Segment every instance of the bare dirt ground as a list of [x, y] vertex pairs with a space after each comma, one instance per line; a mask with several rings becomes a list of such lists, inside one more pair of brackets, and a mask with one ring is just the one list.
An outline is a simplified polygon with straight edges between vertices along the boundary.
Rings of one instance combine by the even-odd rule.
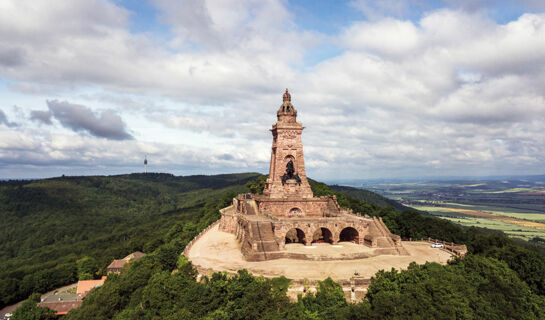
[[[193, 245], [187, 254], [188, 259], [194, 264], [204, 268], [220, 271], [236, 272], [241, 269], [246, 269], [253, 274], [271, 277], [283, 275], [291, 279], [300, 279], [319, 280], [330, 277], [336, 280], [348, 279], [354, 275], [354, 271], [358, 271], [360, 277], [370, 278], [381, 269], [388, 270], [392, 268], [405, 269], [413, 261], [421, 264], [427, 261], [445, 264], [451, 258], [451, 254], [445, 251], [431, 247], [428, 242], [403, 242], [403, 246], [409, 251], [409, 256], [393, 255], [383, 255], [355, 260], [314, 261], [290, 259], [281, 259], [258, 262], [248, 262], [244, 260], [238, 244], [234, 235], [219, 231], [217, 226], [208, 231], [197, 241]], [[372, 253], [375, 249], [348, 243], [341, 243], [336, 246], [325, 244], [318, 244], [308, 247], [298, 244], [287, 245], [287, 250], [294, 252], [302, 252], [308, 254], [340, 256], [345, 253], [364, 252]]]

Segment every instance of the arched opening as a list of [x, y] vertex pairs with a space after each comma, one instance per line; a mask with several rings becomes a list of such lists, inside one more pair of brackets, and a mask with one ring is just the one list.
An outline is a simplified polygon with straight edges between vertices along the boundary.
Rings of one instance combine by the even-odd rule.
[[285, 242], [286, 244], [295, 243], [300, 243], [305, 244], [306, 239], [305, 234], [302, 230], [297, 228], [294, 228], [289, 230], [286, 234], [285, 238]]
[[340, 241], [345, 241], [350, 242], [359, 243], [359, 234], [357, 230], [351, 227], [347, 227], [342, 230], [340, 234]]
[[295, 208], [290, 209], [289, 214], [288, 212], [288, 217], [299, 217], [303, 216], [303, 213], [301, 209], [295, 207]]
[[318, 229], [314, 232], [313, 237], [312, 243], [328, 243], [332, 244], [333, 242], [332, 234], [330, 230], [322, 227]]

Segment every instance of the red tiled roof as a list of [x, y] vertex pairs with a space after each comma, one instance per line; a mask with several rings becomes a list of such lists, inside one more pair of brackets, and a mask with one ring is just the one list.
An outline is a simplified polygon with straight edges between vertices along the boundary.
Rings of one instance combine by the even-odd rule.
[[55, 311], [57, 315], [62, 315], [67, 314], [70, 310], [81, 307], [82, 301], [80, 300], [76, 300], [78, 301], [73, 301], [51, 302], [42, 302], [38, 303], [38, 306], [42, 307], [46, 307], [51, 309]]

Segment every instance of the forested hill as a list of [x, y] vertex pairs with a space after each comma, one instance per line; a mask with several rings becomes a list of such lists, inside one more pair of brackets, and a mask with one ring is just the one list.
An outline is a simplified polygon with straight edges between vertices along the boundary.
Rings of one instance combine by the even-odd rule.
[[[121, 258], [133, 251], [142, 250], [147, 256], [133, 263], [119, 275], [110, 275], [103, 286], [92, 291], [81, 307], [70, 312], [66, 319], [283, 319], [545, 319], [545, 256], [535, 247], [515, 241], [502, 234], [484, 232], [475, 228], [463, 228], [445, 220], [423, 215], [413, 210], [398, 211], [391, 206], [383, 207], [380, 202], [366, 202], [321, 183], [308, 179], [315, 195], [336, 195], [340, 205], [355, 212], [381, 217], [391, 231], [406, 239], [430, 237], [466, 244], [470, 253], [468, 257], [455, 260], [445, 266], [432, 263], [411, 266], [405, 271], [380, 271], [371, 281], [366, 299], [356, 304], [347, 304], [340, 285], [328, 279], [322, 282], [317, 291], [290, 303], [286, 295], [289, 281], [284, 278], [266, 279], [254, 277], [243, 271], [233, 278], [218, 272], [198, 283], [193, 266], [180, 253], [188, 242], [201, 230], [219, 218], [219, 209], [228, 205], [237, 193], [262, 191], [266, 176], [249, 173], [226, 175], [179, 177], [166, 174], [138, 174], [102, 177], [68, 177], [31, 181], [12, 181], [0, 183], [0, 297], [3, 305], [26, 297], [33, 292], [43, 292], [77, 280], [100, 276], [113, 258]], [[55, 319], [46, 309], [37, 307], [35, 300], [30, 299], [14, 312], [15, 319]]]
[[405, 206], [398, 202], [394, 200], [390, 199], [371, 191], [359, 189], [354, 187], [335, 185], [331, 185], [330, 188], [336, 191], [341, 192], [357, 200], [367, 202], [376, 205], [380, 207], [386, 207], [390, 206], [394, 208], [399, 211], [409, 210], [410, 208]]
[[26, 298], [33, 292], [44, 292], [78, 280], [77, 260], [87, 256], [93, 258], [101, 269], [106, 266], [115, 258], [119, 259], [136, 250], [150, 252], [163, 243], [165, 234], [175, 225], [182, 224], [188, 233], [182, 241], [187, 241], [200, 230], [218, 218], [217, 208], [230, 203], [232, 197], [238, 193], [247, 191], [246, 183], [260, 175], [253, 173], [179, 177], [169, 174], [148, 173], [111, 176], [95, 176], [63, 177], [40, 180], [0, 181], [0, 307]]

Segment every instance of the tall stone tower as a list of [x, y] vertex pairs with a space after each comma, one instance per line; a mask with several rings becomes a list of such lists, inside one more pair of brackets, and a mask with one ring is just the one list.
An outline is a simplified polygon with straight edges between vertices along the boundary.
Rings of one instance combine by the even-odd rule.
[[241, 245], [241, 252], [248, 261], [268, 260], [287, 257], [299, 259], [307, 259], [307, 255], [284, 251], [287, 244], [297, 242], [308, 246], [317, 241], [334, 244], [340, 241], [348, 241], [381, 249], [383, 253], [396, 254], [400, 252], [397, 248], [401, 243], [400, 236], [391, 234], [380, 218], [356, 215], [350, 210], [344, 209], [339, 205], [334, 195], [314, 197], [306, 176], [301, 135], [304, 128], [297, 120], [297, 112], [291, 102], [291, 96], [286, 88], [282, 104], [277, 112], [277, 123], [273, 125], [271, 130], [273, 137], [269, 175], [263, 194], [240, 194], [233, 199], [233, 204], [220, 210], [222, 216], [219, 225], [219, 230], [234, 234]]
[[304, 162], [302, 139], [301, 136], [304, 128], [300, 122], [297, 122], [297, 112], [291, 102], [291, 96], [287, 89], [283, 96], [283, 102], [277, 113], [277, 123], [273, 125], [271, 130], [273, 138], [269, 176], [263, 193], [266, 197], [273, 198], [313, 198], [313, 194], [307, 180]]

